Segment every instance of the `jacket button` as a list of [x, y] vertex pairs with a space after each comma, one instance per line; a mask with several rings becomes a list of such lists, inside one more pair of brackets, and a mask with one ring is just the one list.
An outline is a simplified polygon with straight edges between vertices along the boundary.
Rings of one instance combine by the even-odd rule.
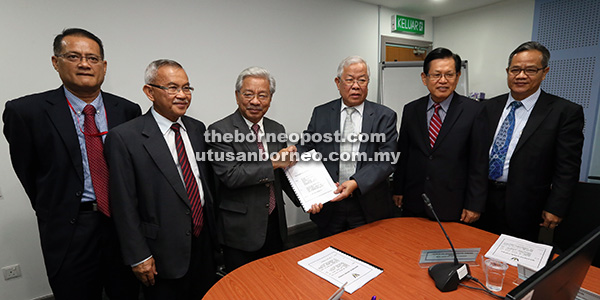
[[429, 181], [431, 179], [429, 178], [431, 177], [427, 176], [426, 175], [425, 180]]
[[75, 224], [76, 223], [76, 219], [74, 218], [70, 220], [70, 224]]
[[188, 215], [190, 214], [190, 210], [186, 210], [185, 214]]
[[269, 207], [269, 203], [267, 203], [266, 205], [267, 209]]
[[82, 191], [78, 191], [74, 194], [78, 197], [82, 196]]
[[189, 236], [191, 235], [191, 231], [189, 229], [187, 232], [186, 230], [186, 235]]
[[265, 187], [270, 187], [271, 183], [270, 182], [265, 184], [267, 186]]
[[430, 157], [429, 155], [429, 160], [434, 160], [432, 159], [434, 158], [432, 154]]

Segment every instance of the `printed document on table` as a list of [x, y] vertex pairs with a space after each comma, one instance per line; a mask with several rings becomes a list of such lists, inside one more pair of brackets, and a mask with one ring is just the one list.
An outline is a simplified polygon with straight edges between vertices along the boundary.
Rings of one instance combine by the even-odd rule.
[[362, 260], [333, 247], [329, 247], [324, 250], [298, 262], [299, 265], [326, 280], [338, 287], [345, 285], [345, 291], [351, 294], [368, 282], [383, 272], [383, 269]]
[[[301, 204], [304, 211], [308, 211], [313, 204], [324, 203], [328, 202], [338, 195], [333, 193], [337, 188], [323, 164], [320, 160], [312, 160], [306, 161], [300, 160], [293, 166], [285, 169], [285, 174]], [[315, 151], [314, 149], [309, 152], [313, 158]]]
[[552, 252], [552, 246], [537, 243], [503, 234], [502, 234], [492, 246], [489, 251], [485, 255], [485, 257], [503, 261], [515, 267], [519, 264], [534, 270], [537, 271], [545, 266]]

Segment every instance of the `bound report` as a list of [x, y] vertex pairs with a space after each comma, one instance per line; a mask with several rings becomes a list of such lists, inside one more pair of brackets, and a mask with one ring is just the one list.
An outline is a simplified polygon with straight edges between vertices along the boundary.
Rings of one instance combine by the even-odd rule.
[[[324, 203], [328, 202], [338, 195], [333, 193], [337, 188], [322, 162], [319, 160], [306, 160], [308, 161], [299, 160], [295, 165], [286, 169], [285, 172], [287, 178], [296, 195], [299, 199], [302, 207], [305, 212], [309, 210], [313, 204]], [[315, 150], [310, 150], [309, 154], [314, 157]]]

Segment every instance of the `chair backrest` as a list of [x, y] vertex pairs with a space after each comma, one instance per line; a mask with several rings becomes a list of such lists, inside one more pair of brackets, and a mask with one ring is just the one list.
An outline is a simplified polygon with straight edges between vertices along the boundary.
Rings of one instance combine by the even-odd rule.
[[[570, 208], [560, 225], [554, 231], [553, 243], [560, 249], [559, 253], [566, 250], [582, 238], [600, 225], [600, 184], [579, 182], [574, 189], [572, 201]], [[592, 265], [600, 268], [600, 251], [597, 252]]]

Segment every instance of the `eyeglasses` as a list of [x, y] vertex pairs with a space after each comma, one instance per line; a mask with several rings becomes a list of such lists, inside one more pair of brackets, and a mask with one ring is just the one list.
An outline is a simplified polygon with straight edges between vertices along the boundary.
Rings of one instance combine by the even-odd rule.
[[545, 67], [540, 68], [532, 67], [523, 68], [517, 67], [513, 67], [508, 69], [507, 69], [510, 74], [514, 76], [516, 76], [523, 72], [528, 76], [534, 76], [541, 70], [545, 69]]
[[269, 99], [271, 95], [268, 93], [263, 93], [255, 94], [251, 92], [244, 92], [240, 94], [242, 95], [242, 96], [245, 100], [249, 101], [255, 98], [256, 97], [259, 101], [263, 101]]
[[98, 56], [94, 55], [84, 55], [86, 56], [76, 53], [67, 53], [58, 55], [55, 56], [60, 57], [65, 59], [70, 62], [74, 63], [78, 63], [83, 61], [84, 58], [89, 64], [90, 64], [94, 65], [99, 63], [103, 60]]
[[444, 74], [440, 73], [435, 73], [433, 74], [429, 74], [426, 76], [430, 78], [429, 79], [433, 81], [437, 81], [441, 79], [443, 77], [447, 80], [454, 80], [457, 74], [455, 73], [448, 73]]
[[354, 83], [358, 83], [358, 85], [362, 87], [367, 85], [369, 81], [368, 79], [362, 78], [356, 79], [350, 78], [349, 78], [341, 80], [343, 81], [345, 85], [350, 86], [354, 85]]
[[167, 87], [159, 85], [153, 84], [147, 84], [150, 86], [164, 90], [170, 95], [174, 95], [178, 94], [182, 90], [184, 94], [189, 95], [193, 92], [194, 88], [189, 86], [180, 87], [172, 85]]

